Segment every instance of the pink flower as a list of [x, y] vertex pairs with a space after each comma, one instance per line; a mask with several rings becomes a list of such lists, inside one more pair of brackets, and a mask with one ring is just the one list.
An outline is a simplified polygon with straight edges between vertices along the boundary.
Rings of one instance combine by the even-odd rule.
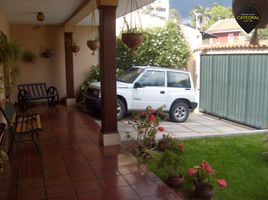
[[150, 116], [149, 114], [149, 121], [153, 122], [153, 120], [154, 122], [156, 118], [155, 117], [152, 113]]
[[146, 113], [145, 112], [141, 112], [140, 115], [140, 117], [145, 117]]
[[165, 131], [165, 128], [161, 126], [157, 128], [159, 129], [158, 130], [161, 132]]
[[190, 176], [194, 175], [197, 171], [197, 170], [193, 168], [189, 168], [188, 171], [188, 175]]
[[222, 188], [226, 188], [227, 186], [227, 182], [223, 179], [218, 179], [217, 181], [218, 185]]

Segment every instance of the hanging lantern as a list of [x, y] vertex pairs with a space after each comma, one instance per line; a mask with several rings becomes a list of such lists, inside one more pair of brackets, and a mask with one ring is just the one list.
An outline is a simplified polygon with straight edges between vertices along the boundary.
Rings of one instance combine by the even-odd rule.
[[96, 23], [95, 14], [93, 10], [92, 14], [92, 18], [91, 16], [92, 25], [89, 28], [89, 36], [87, 41], [87, 45], [92, 51], [92, 55], [95, 55], [95, 51], [99, 49], [100, 45], [100, 43], [98, 37], [98, 29], [96, 27]]
[[[143, 43], [144, 39], [143, 31], [142, 29], [140, 16], [139, 14], [137, 0], [128, 0], [126, 10], [126, 14], [124, 18], [123, 28], [122, 33], [122, 40], [130, 49], [131, 53], [133, 53], [136, 48], [137, 48]], [[129, 19], [127, 19], [127, 11], [130, 10], [129, 17]], [[126, 30], [124, 30], [124, 28], [126, 25]]]
[[38, 12], [36, 16], [36, 19], [41, 22], [44, 21], [45, 17], [43, 13], [42, 12]]

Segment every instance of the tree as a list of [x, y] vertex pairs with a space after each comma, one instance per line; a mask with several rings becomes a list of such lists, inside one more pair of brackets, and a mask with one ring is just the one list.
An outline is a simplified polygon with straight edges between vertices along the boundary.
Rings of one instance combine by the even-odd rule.
[[207, 24], [206, 28], [208, 28], [217, 21], [221, 19], [228, 19], [233, 17], [232, 8], [230, 7], [225, 7], [216, 3], [215, 2], [209, 11], [210, 18]]
[[126, 69], [132, 65], [141, 65], [162, 66], [174, 68], [184, 68], [190, 55], [190, 51], [186, 41], [185, 40], [178, 25], [173, 22], [169, 21], [165, 27], [161, 27], [146, 29], [144, 34], [145, 36], [145, 40], [143, 44], [139, 48], [135, 50], [134, 55], [132, 55], [123, 42], [119, 39], [117, 39], [117, 67], [120, 69]]
[[170, 9], [169, 12], [169, 19], [173, 21], [178, 24], [181, 24], [182, 20], [182, 18], [179, 12], [175, 9]]
[[221, 19], [225, 19], [232, 18], [233, 16], [231, 7], [225, 7], [216, 3], [215, 2], [211, 8], [210, 8], [203, 6], [200, 5], [192, 10], [190, 14], [191, 16], [191, 24], [192, 26], [196, 26], [196, 20], [199, 16], [200, 30], [205, 30], [207, 29], [213, 24], [217, 21]]
[[198, 6], [192, 10], [190, 14], [191, 16], [191, 21], [192, 25], [194, 25], [197, 29], [201, 30], [205, 30], [204, 29], [206, 26], [210, 18], [209, 8], [208, 8], [204, 6], [200, 5]]

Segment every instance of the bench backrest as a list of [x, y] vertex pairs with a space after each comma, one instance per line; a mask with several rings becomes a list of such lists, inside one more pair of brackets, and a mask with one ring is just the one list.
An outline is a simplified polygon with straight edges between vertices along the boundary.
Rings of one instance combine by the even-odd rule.
[[46, 97], [47, 95], [47, 90], [46, 83], [31, 83], [27, 84], [19, 84], [18, 87], [19, 90], [23, 90], [22, 89], [27, 91], [30, 97], [31, 98], [35, 98]]

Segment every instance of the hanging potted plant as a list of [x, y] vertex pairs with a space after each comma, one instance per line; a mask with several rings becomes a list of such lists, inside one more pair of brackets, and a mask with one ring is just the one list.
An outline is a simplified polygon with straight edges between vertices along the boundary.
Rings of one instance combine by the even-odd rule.
[[53, 51], [50, 49], [46, 49], [42, 52], [42, 56], [45, 58], [49, 58], [53, 55]]
[[94, 55], [96, 50], [98, 50], [100, 46], [100, 43], [98, 37], [98, 29], [96, 27], [96, 23], [95, 14], [93, 10], [92, 15], [92, 19], [91, 17], [92, 24], [89, 29], [89, 38], [87, 42], [87, 46], [92, 50], [92, 55]]
[[[130, 9], [129, 20], [128, 20], [125, 15], [124, 20], [122, 35], [122, 41], [130, 48], [131, 52], [132, 52], [142, 44], [144, 40], [143, 30], [142, 29], [140, 16], [139, 14], [137, 0], [128, 0], [127, 6], [126, 9], [126, 14], [128, 9], [129, 10], [128, 6], [130, 5]], [[135, 20], [139, 19], [138, 24]], [[124, 30], [124, 28], [126, 25], [126, 30]]]
[[76, 53], [80, 51], [80, 46], [79, 46], [75, 43], [73, 43], [71, 47], [72, 52], [75, 53]]
[[35, 63], [36, 62], [36, 58], [37, 58], [36, 54], [30, 51], [25, 51], [22, 56], [23, 61], [27, 63]]

